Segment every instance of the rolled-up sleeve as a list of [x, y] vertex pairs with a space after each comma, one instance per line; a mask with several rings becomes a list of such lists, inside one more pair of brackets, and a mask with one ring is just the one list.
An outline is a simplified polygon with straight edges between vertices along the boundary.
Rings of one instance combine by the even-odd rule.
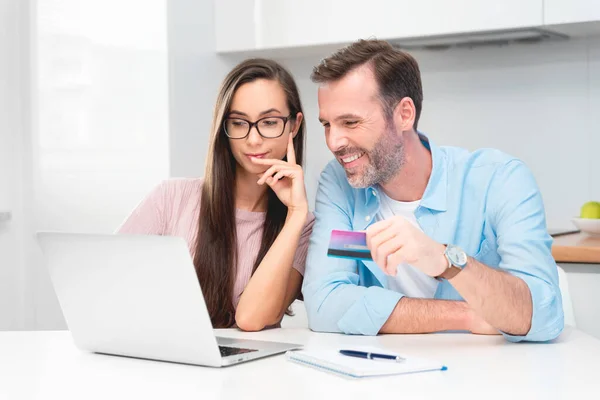
[[332, 229], [352, 230], [351, 192], [344, 189], [340, 184], [347, 179], [334, 169], [333, 165], [329, 164], [321, 175], [316, 197], [315, 214], [316, 219], [309, 245], [305, 276], [302, 289], [310, 328], [315, 331], [328, 332], [340, 332], [348, 334], [376, 335], [388, 319], [396, 305], [403, 295], [377, 286], [366, 287], [361, 285], [358, 271], [359, 261], [327, 257], [327, 249]]
[[558, 282], [558, 269], [551, 252], [552, 240], [547, 231], [543, 201], [536, 182], [531, 172], [521, 161], [513, 160], [498, 170], [489, 191], [492, 207], [492, 223], [496, 231], [498, 243], [498, 253], [501, 259], [499, 267], [520, 278], [526, 283], [530, 291], [533, 307], [530, 331], [525, 336], [515, 336], [503, 333], [506, 339], [513, 342], [524, 341], [547, 341], [556, 338], [564, 329], [564, 318], [561, 295]]

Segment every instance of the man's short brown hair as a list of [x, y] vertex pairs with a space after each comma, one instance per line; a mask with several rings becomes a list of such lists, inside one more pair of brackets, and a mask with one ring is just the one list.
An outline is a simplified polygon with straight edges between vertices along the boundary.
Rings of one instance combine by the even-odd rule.
[[415, 59], [409, 54], [393, 47], [387, 41], [370, 39], [371, 40], [360, 40], [336, 52], [327, 58], [322, 60], [313, 70], [311, 78], [314, 83], [327, 83], [339, 80], [352, 70], [365, 64], [370, 64], [379, 88], [379, 95], [383, 105], [384, 113], [389, 122], [393, 117], [393, 112], [397, 104], [405, 97], [411, 98], [415, 104], [416, 112], [414, 126], [416, 130], [421, 112], [423, 96], [419, 66]]

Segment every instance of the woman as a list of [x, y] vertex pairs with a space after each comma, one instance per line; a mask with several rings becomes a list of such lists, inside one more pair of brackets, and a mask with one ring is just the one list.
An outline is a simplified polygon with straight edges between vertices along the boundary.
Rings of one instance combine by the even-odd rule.
[[299, 296], [307, 249], [314, 218], [309, 212], [302, 169], [305, 127], [299, 93], [292, 77], [283, 67], [271, 60], [251, 59], [241, 63], [228, 74], [221, 86], [214, 111], [209, 151], [205, 171], [205, 179], [166, 180], [145, 199], [119, 229], [119, 233], [168, 235], [181, 236], [187, 240], [214, 328], [237, 326], [242, 330], [255, 331], [278, 324], [291, 303]]

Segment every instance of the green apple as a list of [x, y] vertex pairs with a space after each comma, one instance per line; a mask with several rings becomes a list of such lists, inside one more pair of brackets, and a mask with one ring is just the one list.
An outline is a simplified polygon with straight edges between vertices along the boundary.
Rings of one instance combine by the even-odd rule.
[[591, 201], [584, 204], [581, 209], [581, 218], [594, 219], [600, 219], [600, 202], [592, 201]]

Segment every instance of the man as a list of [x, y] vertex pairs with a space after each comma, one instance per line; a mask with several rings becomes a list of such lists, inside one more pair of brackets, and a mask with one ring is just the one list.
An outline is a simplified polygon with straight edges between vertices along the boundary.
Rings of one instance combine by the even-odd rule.
[[[551, 254], [552, 238], [547, 234], [544, 206], [536, 183], [530, 171], [520, 160], [495, 150], [488, 149], [472, 152], [452, 147], [439, 147], [417, 131], [423, 96], [418, 64], [412, 57], [383, 41], [361, 40], [323, 60], [313, 71], [312, 80], [320, 85], [318, 95], [321, 122], [325, 130], [327, 145], [336, 158], [322, 171], [316, 201], [316, 220], [309, 249], [303, 291], [310, 327], [317, 331], [370, 335], [381, 333], [420, 333], [455, 330], [484, 334], [503, 334], [508, 341], [546, 341], [557, 337], [564, 327], [561, 295], [559, 291], [557, 267]], [[327, 247], [332, 229], [367, 231], [367, 243], [374, 261], [360, 261], [327, 257]]]

